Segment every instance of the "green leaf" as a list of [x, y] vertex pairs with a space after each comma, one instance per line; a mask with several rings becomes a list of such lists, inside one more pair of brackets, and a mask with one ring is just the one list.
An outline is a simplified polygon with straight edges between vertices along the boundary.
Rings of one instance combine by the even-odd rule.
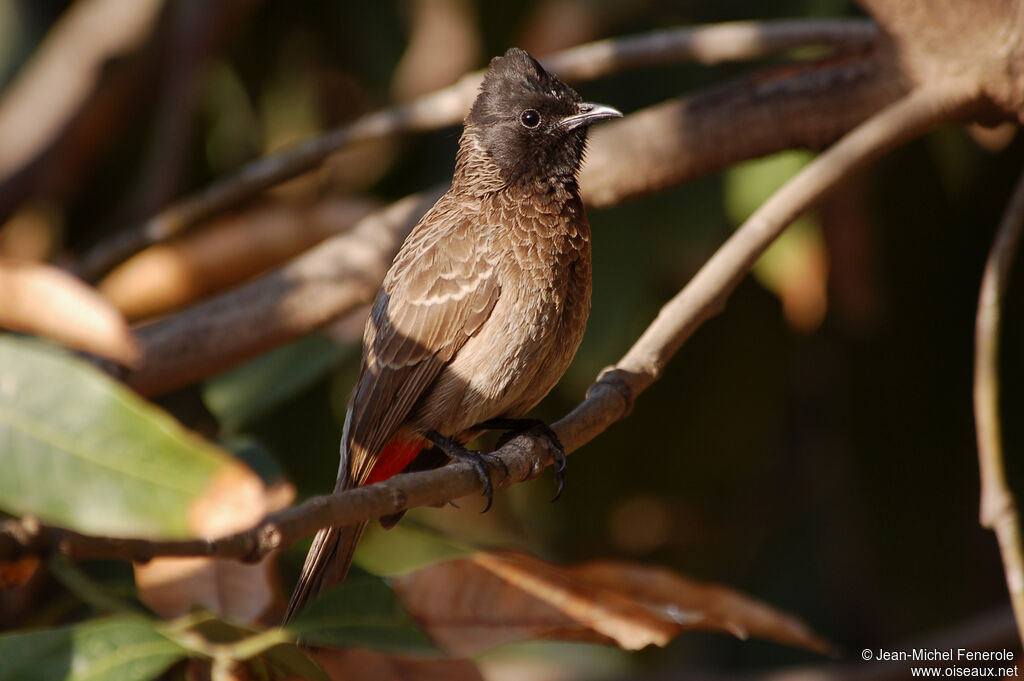
[[399, 604], [394, 593], [381, 579], [351, 576], [341, 587], [328, 591], [307, 606], [285, 630], [307, 644], [334, 646], [353, 646], [401, 653], [437, 653], [436, 649], [425, 634], [415, 626]]
[[185, 651], [158, 631], [154, 624], [143, 618], [134, 616], [119, 616], [90, 621], [76, 626], [0, 635], [0, 681], [145, 681], [156, 678], [174, 663], [185, 657]]
[[[815, 328], [824, 313], [825, 289], [824, 272], [828, 268], [816, 269], [816, 263], [825, 259], [823, 238], [818, 220], [812, 215], [804, 215], [794, 221], [757, 261], [753, 269], [754, 276], [769, 290], [776, 294], [783, 302], [787, 318], [801, 327]], [[725, 176], [725, 201], [729, 219], [739, 225], [784, 184], [812, 160], [813, 155], [805, 151], [791, 150], [740, 164], [730, 169]]]
[[737, 224], [741, 223], [783, 185], [813, 159], [814, 154], [801, 150], [788, 150], [758, 159], [750, 160], [736, 165], [729, 169], [725, 176], [724, 197], [728, 218]]
[[304, 390], [328, 373], [345, 354], [357, 352], [357, 345], [341, 347], [319, 335], [311, 335], [273, 351], [205, 383], [203, 390], [203, 400], [211, 412], [215, 413], [225, 432], [233, 432]]
[[258, 479], [230, 456], [186, 431], [170, 416], [146, 402], [87, 363], [41, 342], [0, 334], [0, 471], [0, 509], [15, 514], [31, 514], [48, 523], [96, 534], [178, 538], [195, 534], [192, 524], [213, 516], [218, 502], [259, 497]]
[[[167, 634], [177, 640], [195, 656], [208, 656], [214, 652], [234, 661], [246, 662], [251, 669], [258, 669], [261, 663], [268, 664], [289, 675], [312, 681], [330, 681], [324, 670], [295, 643], [290, 640], [291, 633], [278, 627], [261, 631], [226, 621], [210, 611], [198, 611], [165, 625]], [[217, 647], [215, 652], [210, 644]], [[186, 632], [193, 635], [182, 636]]]
[[435, 563], [467, 556], [475, 552], [477, 548], [463, 544], [432, 531], [418, 527], [408, 517], [403, 523], [386, 531], [371, 525], [361, 541], [356, 556], [356, 562], [359, 567], [375, 575], [386, 577], [399, 576]]
[[[725, 175], [724, 197], [728, 218], [737, 225], [741, 224], [790, 179], [814, 158], [814, 154], [801, 150], [790, 150], [748, 161], [730, 168]], [[756, 263], [754, 273], [770, 288], [774, 290], [772, 284], [778, 277], [780, 272], [790, 268], [794, 259], [802, 255], [805, 241], [820, 238], [815, 220], [806, 216], [797, 219]]]
[[[114, 595], [109, 587], [101, 584], [88, 575], [82, 567], [74, 563], [65, 554], [57, 553], [48, 560], [49, 572], [56, 580], [85, 603], [98, 611], [107, 614], [134, 613], [139, 614], [143, 610], [133, 602]], [[133, 583], [131, 591], [135, 591]]]
[[284, 672], [288, 675], [311, 681], [331, 681], [330, 677], [316, 661], [312, 659], [296, 644], [289, 643], [287, 644], [279, 644], [264, 652], [263, 658], [276, 669]]

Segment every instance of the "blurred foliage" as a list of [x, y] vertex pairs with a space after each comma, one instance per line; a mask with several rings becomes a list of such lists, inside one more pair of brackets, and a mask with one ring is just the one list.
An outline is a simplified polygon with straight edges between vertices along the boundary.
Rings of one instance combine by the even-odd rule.
[[[101, 535], [179, 538], [200, 535], [196, 514], [201, 511], [208, 516], [201, 521], [216, 523], [216, 515], [225, 513], [224, 503], [245, 501], [246, 480], [258, 490], [258, 481], [232, 458], [181, 428], [179, 424], [97, 369], [43, 343], [0, 335], [0, 376], [4, 377], [0, 398], [0, 466], [5, 472], [0, 483], [0, 508], [60, 526]], [[219, 486], [227, 480], [241, 483], [228, 501]]]
[[353, 646], [409, 653], [435, 653], [436, 649], [424, 633], [415, 627], [409, 617], [401, 607], [393, 591], [380, 578], [353, 574], [339, 587], [326, 592], [301, 612], [297, 618], [287, 625], [288, 631], [310, 644], [342, 647]]
[[136, 616], [117, 616], [95, 620], [84, 625], [0, 636], [0, 655], [5, 662], [0, 678], [6, 681], [49, 681], [53, 679], [81, 680], [99, 678], [115, 681], [144, 681], [155, 678], [175, 662], [185, 657], [187, 651], [161, 634], [152, 622]]
[[[707, 580], [722, 581], [804, 617], [819, 633], [851, 650], [919, 637], [1005, 603], [1005, 588], [995, 541], [977, 522], [978, 482], [971, 407], [972, 337], [978, 286], [987, 248], [1024, 156], [1020, 138], [998, 153], [983, 151], [961, 130], [944, 130], [885, 157], [849, 193], [862, 215], [824, 209], [788, 235], [736, 291], [723, 314], [703, 326], [638, 403], [634, 413], [571, 458], [567, 490], [557, 504], [549, 504], [551, 476], [499, 493], [493, 511], [481, 516], [473, 498], [455, 508], [415, 510], [393, 533], [372, 531], [356, 556], [359, 564], [385, 574], [413, 531], [438, 533], [449, 546], [519, 546], [562, 561], [627, 556]], [[180, 193], [197, 190], [258, 154], [385, 104], [408, 34], [408, 3], [262, 2], [235, 28], [226, 50], [206, 66]], [[594, 234], [594, 308], [581, 352], [559, 387], [534, 413], [555, 420], [573, 407], [601, 368], [614, 362], [748, 212], [807, 157], [802, 152], [752, 164], [634, 203], [590, 213]], [[357, 370], [358, 350], [312, 339], [279, 350], [204, 385], [203, 395], [226, 435], [245, 436], [274, 457], [303, 495], [329, 491], [334, 482], [342, 413]], [[840, 0], [638, 2], [579, 0], [598, 38], [681, 24], [738, 19], [851, 15], [858, 11]], [[153, 124], [154, 102], [144, 100], [82, 188], [53, 200], [73, 249], [99, 238], [131, 186]], [[805, 652], [696, 634], [635, 656], [606, 650], [607, 670], [702, 668], [740, 670], [819, 661]], [[732, 64], [713, 68], [683, 65], [621, 75], [581, 87], [583, 96], [630, 111], [758, 67]], [[408, 138], [369, 191], [378, 198], [393, 199], [450, 178], [458, 130]], [[830, 273], [846, 265], [861, 273], [860, 284], [829, 278], [825, 316], [809, 328], [789, 325], [772, 276], [824, 247]], [[1004, 411], [1008, 453], [1024, 446], [1024, 397], [1024, 292], [1018, 275], [1010, 290], [1004, 347]], [[0, 0], [0, 84], [24, 60], [66, 3]], [[547, 2], [477, 2], [484, 59], [516, 44], [529, 47]], [[829, 248], [832, 229], [856, 230], [862, 251]], [[281, 557], [284, 581], [292, 583], [306, 549], [304, 542]], [[0, 639], [2, 646], [42, 645], [69, 631], [57, 628], [31, 640]], [[564, 643], [515, 647], [525, 655], [540, 649], [547, 658]], [[1024, 482], [1019, 456], [1007, 462], [1018, 490]], [[143, 634], [131, 622], [96, 622]], [[843, 303], [861, 296], [866, 314]], [[314, 183], [313, 194], [338, 189]], [[595, 677], [584, 660], [579, 673]]]

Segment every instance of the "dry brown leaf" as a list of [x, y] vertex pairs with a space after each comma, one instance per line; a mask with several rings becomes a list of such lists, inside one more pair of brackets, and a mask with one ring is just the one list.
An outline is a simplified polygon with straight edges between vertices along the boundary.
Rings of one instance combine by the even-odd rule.
[[85, 351], [114, 360], [128, 366], [135, 366], [139, 359], [139, 347], [124, 318], [110, 303], [92, 288], [69, 274], [47, 264], [0, 259], [0, 327], [29, 333], [53, 339], [69, 347]]
[[314, 655], [333, 681], [483, 681], [483, 677], [473, 661], [462, 659], [415, 658], [392, 655], [375, 651], [355, 648], [341, 649], [319, 649]]
[[721, 585], [696, 581], [677, 574], [667, 569], [614, 561], [596, 561], [566, 568], [567, 574], [598, 588], [611, 589], [637, 600], [653, 611], [680, 622], [685, 629], [711, 629], [730, 633], [742, 639], [753, 637], [769, 640], [822, 653], [830, 653], [831, 647], [829, 643], [812, 632], [806, 624], [795, 616], [778, 610], [766, 603]]
[[[253, 623], [272, 605], [275, 596], [273, 564], [274, 555], [270, 555], [254, 565], [231, 560], [204, 558], [159, 558], [144, 564], [134, 564], [135, 577], [140, 599], [162, 617], [172, 619], [188, 613], [197, 604], [238, 622]], [[194, 513], [194, 529], [202, 536], [215, 536], [246, 529], [256, 523], [267, 513], [291, 505], [295, 492], [291, 484], [279, 483], [266, 490], [256, 481], [258, 495], [253, 494], [253, 481], [247, 477], [231, 475], [218, 485], [222, 492], [205, 511]]]
[[794, 617], [725, 587], [692, 581], [665, 570], [628, 563], [595, 563], [562, 568], [521, 553], [479, 553], [467, 558], [433, 565], [394, 580], [394, 587], [408, 613], [450, 654], [464, 656], [512, 641], [539, 639], [577, 640], [617, 644], [624, 649], [638, 649], [651, 645], [664, 646], [681, 632], [695, 629], [730, 632], [742, 638], [752, 635], [822, 652], [829, 646]]
[[300, 206], [283, 203], [264, 204], [220, 218], [204, 228], [192, 231], [171, 242], [150, 247], [127, 260], [108, 274], [99, 284], [99, 289], [130, 319], [134, 320], [169, 312], [250, 278], [285, 261], [329, 236], [345, 230], [371, 211], [377, 204], [362, 200], [332, 198], [310, 206]]
[[0, 591], [10, 590], [20, 586], [27, 582], [35, 573], [39, 566], [40, 560], [35, 556], [27, 556], [18, 560], [12, 561], [0, 561]]
[[289, 504], [295, 492], [285, 482], [267, 489], [257, 475], [245, 465], [233, 461], [232, 465], [226, 466], [210, 481], [201, 498], [196, 501], [190, 509], [189, 528], [195, 536], [213, 537], [240, 531], [252, 526], [270, 510], [271, 500], [278, 504], [284, 501], [280, 508]]

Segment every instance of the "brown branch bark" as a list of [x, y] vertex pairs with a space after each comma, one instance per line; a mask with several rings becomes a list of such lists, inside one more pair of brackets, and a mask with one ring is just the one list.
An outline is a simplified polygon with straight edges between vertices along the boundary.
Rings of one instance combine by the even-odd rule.
[[[595, 130], [590, 152], [580, 178], [585, 201], [592, 206], [608, 206], [724, 169], [736, 161], [797, 146], [821, 148], [903, 93], [888, 71], [870, 55], [858, 55], [758, 74], [688, 97], [681, 97], [633, 114]], [[375, 259], [363, 253], [360, 268], [337, 269], [335, 263], [343, 260], [354, 237], [342, 234], [294, 260], [282, 270], [170, 317], [137, 330], [145, 358], [138, 371], [124, 379], [141, 394], [159, 394], [208, 377], [271, 347], [310, 332], [331, 319], [370, 301], [404, 235], [431, 202], [418, 202], [419, 211], [394, 208], [370, 217], [354, 230], [375, 245]], [[375, 238], [374, 229], [387, 233]], [[348, 279], [358, 277], [358, 286]]]
[[1024, 175], [1022, 175], [1006, 210], [988, 257], [980, 290], [975, 333], [975, 360], [974, 405], [981, 483], [980, 523], [996, 533], [1002, 557], [1010, 597], [1019, 630], [1024, 642], [1024, 555], [1019, 514], [1015, 497], [1006, 480], [1001, 422], [999, 410], [999, 354], [1003, 306], [1014, 259], [1019, 249], [1024, 231]]
[[581, 173], [581, 187], [589, 205], [601, 207], [644, 196], [722, 170], [740, 161], [799, 146], [820, 150], [876, 112], [907, 93], [892, 65], [871, 52], [841, 55], [817, 62], [767, 69], [687, 97], [674, 98], [593, 130], [587, 161]]
[[[454, 85], [405, 104], [371, 113], [353, 122], [310, 139], [286, 151], [254, 161], [237, 174], [217, 182], [200, 193], [174, 203], [141, 224], [135, 225], [84, 255], [76, 268], [76, 274], [88, 280], [96, 279], [120, 261], [147, 246], [171, 237], [192, 225], [281, 182], [317, 167], [325, 158], [343, 148], [359, 142], [411, 132], [431, 130], [460, 122], [475, 97], [483, 71], [466, 75]], [[568, 81], [582, 81], [633, 68], [683, 60], [713, 63], [722, 61], [752, 59], [806, 45], [866, 48], [875, 39], [877, 31], [870, 22], [855, 20], [810, 21], [742, 22], [704, 27], [675, 29], [627, 38], [607, 40], [570, 49], [546, 58], [544, 63]]]
[[[764, 250], [794, 218], [811, 207], [842, 180], [892, 148], [941, 123], [963, 115], [975, 102], [960, 89], [917, 90], [857, 127], [801, 171], [746, 221], [660, 314], [617, 366], [604, 372], [590, 389], [584, 402], [552, 426], [569, 452], [574, 451], [630, 412], [634, 398], [659, 377], [662, 368], [699, 325], [722, 307], [728, 296]], [[470, 464], [453, 464], [437, 470], [399, 475], [387, 481], [329, 496], [315, 497], [300, 505], [272, 515], [252, 530], [217, 539], [164, 542], [88, 537], [60, 530], [13, 524], [0, 534], [0, 558], [58, 548], [75, 557], [112, 557], [144, 560], [156, 555], [196, 555], [255, 560], [272, 550], [285, 547], [322, 527], [345, 525], [418, 506], [440, 504], [482, 490], [481, 482]], [[498, 488], [537, 476], [552, 459], [548, 441], [523, 435], [512, 440], [497, 452], [510, 473], [493, 482]]]
[[808, 45], [823, 45], [845, 48], [867, 48], [877, 39], [878, 29], [873, 22], [862, 20], [783, 20], [758, 22], [747, 21], [729, 22], [700, 27], [662, 30], [636, 36], [603, 40], [567, 49], [542, 59], [546, 66], [565, 78], [576, 81], [595, 79], [615, 72], [681, 61], [690, 61], [706, 65], [756, 59]]
[[429, 208], [440, 194], [440, 189], [408, 197], [368, 216], [347, 232], [331, 238], [268, 275], [160, 321], [139, 328], [137, 334], [143, 353], [142, 367], [124, 378], [141, 394], [158, 394], [199, 381], [224, 369], [323, 326], [340, 315], [371, 302], [394, 254], [419, 217]]

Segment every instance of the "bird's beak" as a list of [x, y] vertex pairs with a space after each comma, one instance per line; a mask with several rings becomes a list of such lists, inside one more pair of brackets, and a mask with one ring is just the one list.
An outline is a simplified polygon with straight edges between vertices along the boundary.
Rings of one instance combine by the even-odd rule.
[[578, 113], [566, 117], [561, 119], [558, 124], [563, 130], [570, 131], [582, 126], [586, 126], [601, 120], [622, 117], [623, 113], [612, 107], [604, 105], [591, 103], [580, 103], [578, 106]]

